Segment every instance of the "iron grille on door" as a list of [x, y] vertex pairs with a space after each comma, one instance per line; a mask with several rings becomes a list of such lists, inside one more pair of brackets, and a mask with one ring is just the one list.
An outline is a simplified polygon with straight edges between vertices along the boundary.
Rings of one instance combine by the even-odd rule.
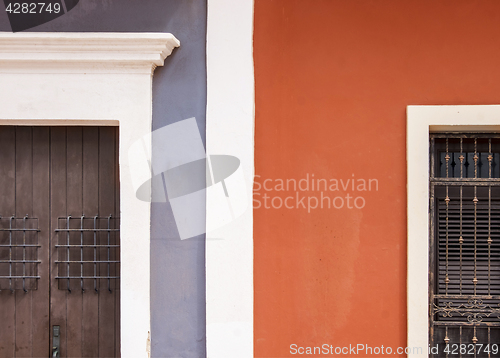
[[9, 289], [12, 293], [15, 290], [22, 290], [26, 292], [37, 288], [37, 281], [40, 277], [38, 274], [38, 265], [40, 261], [38, 258], [38, 249], [40, 245], [38, 241], [38, 219], [27, 216], [20, 218], [14, 216], [6, 217], [0, 217], [0, 290]]
[[430, 337], [431, 347], [437, 347], [436, 357], [500, 357], [500, 175], [500, 137], [489, 134], [432, 134], [430, 143], [431, 149], [430, 188], [431, 196], [430, 289]]
[[97, 293], [100, 286], [98, 280], [105, 280], [108, 292], [112, 291], [119, 276], [119, 218], [115, 218], [111, 215], [104, 217], [95, 216], [89, 217], [84, 216], [78, 217], [65, 217], [58, 220], [59, 227], [55, 230], [58, 234], [58, 244], [55, 245], [58, 252], [58, 258], [56, 262], [58, 267], [58, 274], [55, 278], [59, 280], [59, 289], [66, 289], [71, 293], [71, 279], [80, 282], [80, 288], [83, 292], [91, 287]]

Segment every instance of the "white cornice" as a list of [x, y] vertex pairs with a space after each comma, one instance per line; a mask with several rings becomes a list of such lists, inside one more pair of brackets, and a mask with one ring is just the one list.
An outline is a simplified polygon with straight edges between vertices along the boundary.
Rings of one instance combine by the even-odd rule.
[[28, 69], [55, 72], [101, 70], [105, 69], [117, 71], [126, 67], [129, 72], [131, 68], [150, 71], [157, 66], [162, 66], [166, 57], [170, 55], [174, 48], [179, 46], [180, 42], [172, 34], [166, 33], [10, 33], [0, 32], [0, 70], [5, 69], [11, 71], [17, 68], [25, 72], [32, 72]]

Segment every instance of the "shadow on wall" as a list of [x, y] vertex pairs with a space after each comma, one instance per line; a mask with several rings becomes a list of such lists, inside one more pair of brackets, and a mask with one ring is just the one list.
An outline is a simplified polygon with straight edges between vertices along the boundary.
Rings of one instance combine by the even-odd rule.
[[[179, 7], [183, 5], [181, 1], [175, 1], [147, 0], [143, 1], [129, 0], [115, 1], [117, 0], [80, 0], [77, 5], [73, 9], [63, 16], [56, 18], [49, 22], [29, 29], [26, 31], [35, 32], [145, 32], [165, 32], [171, 19], [176, 17], [180, 18], [184, 17], [178, 15]], [[0, 11], [0, 31], [12, 31], [6, 11]]]

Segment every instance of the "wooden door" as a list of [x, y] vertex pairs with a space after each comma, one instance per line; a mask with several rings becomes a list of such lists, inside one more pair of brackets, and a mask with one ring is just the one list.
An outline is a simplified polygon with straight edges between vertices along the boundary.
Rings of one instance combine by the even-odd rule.
[[[118, 131], [116, 127], [27, 127], [1, 126], [0, 131], [0, 357], [53, 357], [54, 343], [58, 343], [58, 357], [120, 357], [119, 262], [119, 216]], [[59, 337], [53, 337], [55, 325], [59, 331]]]

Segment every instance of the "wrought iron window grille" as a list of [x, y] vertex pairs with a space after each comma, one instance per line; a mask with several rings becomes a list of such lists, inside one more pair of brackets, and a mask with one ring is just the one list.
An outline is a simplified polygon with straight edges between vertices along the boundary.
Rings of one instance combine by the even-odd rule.
[[[500, 136], [489, 134], [460, 134], [441, 133], [430, 135], [430, 196], [431, 200], [430, 247], [430, 303], [429, 308], [430, 347], [440, 346], [435, 357], [494, 357], [493, 344], [500, 345]], [[467, 349], [454, 352], [449, 348], [454, 345]]]

